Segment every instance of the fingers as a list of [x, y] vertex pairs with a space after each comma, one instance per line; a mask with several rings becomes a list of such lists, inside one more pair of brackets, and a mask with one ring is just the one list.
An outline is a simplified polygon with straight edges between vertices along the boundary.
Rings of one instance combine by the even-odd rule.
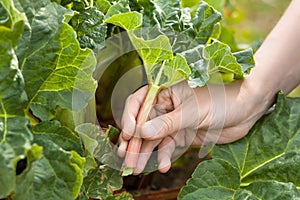
[[135, 131], [136, 123], [136, 118], [138, 114], [140, 108], [147, 93], [147, 86], [146, 86], [144, 87], [143, 87], [133, 94], [128, 97], [126, 101], [124, 111], [122, 117], [122, 125], [121, 123], [122, 128], [122, 132], [121, 136], [122, 136], [124, 140], [129, 140], [133, 135]]
[[[146, 166], [149, 159], [152, 154], [154, 149], [158, 146], [157, 157], [158, 164], [158, 168], [161, 173], [165, 173], [170, 169], [175, 150], [177, 146], [181, 147], [179, 151], [178, 153], [177, 151], [177, 157], [181, 156], [185, 151], [188, 148], [185, 143], [186, 141], [185, 137], [186, 137], [185, 133], [187, 133], [183, 130], [181, 130], [180, 133], [175, 136], [175, 134], [172, 134], [172, 136], [168, 136], [162, 139], [156, 140], [144, 140], [143, 143], [141, 150], [138, 156], [138, 161], [135, 169], [134, 170], [134, 175], [138, 175], [138, 174], [142, 173]], [[181, 148], [184, 147], [186, 148]]]
[[119, 144], [120, 142], [118, 149], [118, 156], [123, 157], [125, 157], [128, 144], [128, 141], [123, 139], [122, 135], [120, 135], [119, 140]]
[[158, 146], [157, 158], [158, 162], [158, 168], [161, 173], [165, 173], [170, 169], [171, 165], [171, 163], [172, 155], [175, 149], [176, 145], [174, 140], [172, 137], [168, 136], [162, 140], [158, 140], [150, 141], [144, 140], [143, 145], [141, 151], [139, 155], [138, 162], [136, 167], [134, 170], [134, 175], [136, 175], [142, 173], [152, 153], [156, 146]]
[[152, 153], [154, 149], [161, 141], [161, 140], [148, 141], [144, 140], [143, 143], [139, 156], [136, 168], [135, 168], [133, 173], [136, 175], [142, 173]]
[[171, 165], [171, 161], [172, 155], [174, 151], [176, 146], [175, 142], [171, 136], [164, 138], [162, 142], [159, 144], [158, 151], [158, 168], [161, 173], [165, 173], [170, 169]]
[[203, 117], [203, 113], [201, 113], [199, 108], [195, 102], [195, 100], [192, 96], [190, 99], [186, 99], [184, 103], [176, 108], [176, 109], [170, 112], [160, 116], [148, 121], [143, 125], [141, 129], [141, 133], [142, 137], [148, 140], [152, 140], [161, 139], [165, 137], [174, 133], [178, 133], [178, 131], [187, 128], [196, 129], [198, 123]]
[[141, 134], [143, 138], [152, 139], [150, 140], [162, 139], [162, 138], [167, 136], [172, 133], [178, 131], [180, 127], [180, 113], [179, 109], [166, 114], [162, 115], [151, 120], [146, 122], [142, 127], [141, 130]]

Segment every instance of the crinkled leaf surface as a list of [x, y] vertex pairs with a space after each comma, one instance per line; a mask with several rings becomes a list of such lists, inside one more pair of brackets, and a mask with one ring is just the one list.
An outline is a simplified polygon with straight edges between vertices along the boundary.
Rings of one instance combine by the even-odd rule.
[[[1, 17], [0, 24], [0, 72], [0, 194], [0, 198], [23, 199], [73, 199], [77, 197], [83, 180], [83, 168], [85, 159], [81, 158], [78, 153], [83, 154], [80, 139], [68, 127], [62, 127], [58, 121], [48, 121], [40, 122], [34, 119], [35, 127], [31, 127], [28, 118], [32, 119], [36, 117], [42, 120], [48, 120], [55, 114], [55, 110], [58, 105], [66, 109], [81, 110], [93, 95], [95, 88], [95, 83], [92, 78], [93, 66], [95, 62], [95, 58], [90, 50], [81, 50], [77, 41], [75, 33], [65, 21], [70, 12], [55, 3], [52, 3], [48, 0], [34, 1], [2, 0], [0, 4]], [[79, 101], [71, 102], [74, 92]], [[26, 117], [23, 111], [26, 110]], [[32, 114], [28, 111], [32, 109]]]
[[105, 16], [105, 19], [107, 19], [113, 16], [114, 15], [118, 16], [116, 15], [120, 14], [130, 12], [131, 10], [129, 6], [129, 1], [127, 0], [118, 0], [120, 1], [114, 2], [114, 4], [110, 6]]
[[[28, 120], [23, 117], [13, 116], [0, 116], [0, 133], [1, 137], [0, 148], [0, 198], [4, 198], [11, 194], [15, 190], [16, 184], [17, 175], [22, 172], [24, 168], [20, 169], [18, 166], [18, 162], [27, 157], [29, 151], [33, 151], [31, 162], [38, 158], [40, 155], [40, 151], [35, 151], [31, 145], [33, 138], [32, 134], [29, 129], [29, 125]], [[18, 173], [17, 167], [20, 171]], [[26, 160], [23, 161], [26, 163]]]
[[251, 49], [246, 49], [241, 51], [233, 53], [233, 54], [236, 58], [237, 62], [241, 65], [242, 69], [242, 70], [244, 73], [245, 74], [249, 74], [250, 70], [250, 69], [254, 67], [255, 63], [253, 56], [253, 50]]
[[84, 159], [80, 157], [77, 153], [73, 151], [69, 152], [64, 150], [60, 147], [51, 141], [43, 138], [39, 138], [34, 141], [42, 146], [47, 147], [43, 149], [43, 155], [41, 158], [30, 164], [29, 170], [27, 170], [19, 176], [17, 177], [17, 181], [14, 198], [17, 199], [24, 199], [28, 200], [35, 199], [75, 199], [79, 192], [83, 177], [82, 176], [82, 170], [84, 162]]
[[[76, 129], [83, 141], [86, 156], [89, 160], [85, 167], [88, 172], [84, 179], [80, 194], [78, 199], [86, 199], [93, 198], [100, 199], [104, 198], [118, 199], [118, 196], [114, 197], [113, 191], [122, 188], [122, 178], [119, 170], [117, 170], [117, 162], [118, 158], [115, 151], [113, 151], [110, 141], [104, 134], [97, 126], [90, 124], [82, 124], [76, 127]], [[107, 130], [107, 134], [111, 131]], [[92, 159], [96, 159], [93, 163]], [[126, 195], [127, 198], [131, 196]]]
[[211, 44], [203, 45], [199, 45], [191, 49], [185, 51], [181, 53], [186, 60], [190, 67], [192, 72], [189, 77], [188, 82], [191, 87], [204, 86], [209, 80], [211, 75], [217, 72], [232, 74], [234, 75], [235, 79], [240, 79], [244, 77], [244, 74], [248, 74], [250, 69], [254, 66], [253, 53], [251, 49], [240, 51], [241, 52], [232, 53], [229, 46], [225, 44], [218, 41], [216, 41]]
[[192, 177], [182, 189], [179, 195], [179, 199], [271, 199], [300, 199], [299, 189], [300, 187], [300, 175], [299, 171], [300, 165], [300, 106], [300, 99], [286, 99], [281, 93], [277, 100], [276, 107], [274, 111], [257, 122], [246, 137], [234, 143], [225, 145], [218, 145], [213, 149], [212, 160], [200, 163]]
[[76, 127], [76, 130], [83, 141], [84, 147], [84, 151], [90, 155], [93, 155], [97, 160], [103, 164], [106, 164], [112, 166], [116, 166], [116, 162], [118, 159], [118, 155], [117, 157], [116, 152], [113, 151], [110, 140], [104, 135], [103, 131], [99, 129], [100, 128], [96, 126], [91, 124], [85, 123], [87, 124], [82, 124]]
[[110, 23], [120, 27], [126, 30], [132, 30], [136, 29], [141, 26], [142, 22], [142, 14], [135, 11], [131, 11], [133, 12], [129, 12], [117, 14], [113, 15], [105, 20], [106, 23]]
[[22, 47], [18, 53], [20, 60], [20, 68], [25, 80], [25, 87], [29, 100], [29, 106], [35, 116], [43, 120], [48, 120], [53, 118], [55, 112], [54, 110], [57, 105], [71, 110], [79, 110], [86, 106], [88, 100], [92, 97], [96, 87], [95, 81], [91, 78], [95, 63], [95, 58], [91, 50], [81, 50], [77, 41], [74, 32], [70, 26], [63, 21], [63, 16], [71, 12], [55, 3], [49, 3], [49, 1], [32, 1], [28, 0], [18, 4], [20, 8], [24, 10], [27, 18], [25, 30], [19, 45]]
[[15, 51], [16, 47], [15, 46], [18, 40], [21, 36], [24, 25], [24, 21], [20, 12], [15, 9], [13, 5], [7, 0], [1, 2], [0, 7], [1, 15], [7, 16], [5, 19], [0, 21], [0, 111], [1, 117], [7, 117], [4, 115], [12, 115], [16, 114], [20, 115], [24, 115], [23, 109], [25, 104], [27, 100], [27, 96], [24, 90], [24, 80], [22, 75], [18, 67], [18, 59]]
[[169, 38], [175, 53], [178, 53], [191, 48], [200, 44], [204, 44], [208, 41], [211, 36], [214, 27], [221, 19], [221, 14], [205, 2], [201, 1], [198, 5], [197, 11], [193, 17], [191, 16], [189, 12], [181, 7], [180, 0], [164, 0], [150, 1], [143, 0], [137, 2], [143, 10], [143, 27], [150, 29], [145, 32], [144, 38], [148, 38], [152, 39], [163, 33], [165, 35]]
[[59, 122], [60, 121], [44, 121], [34, 126], [33, 129], [34, 137], [35, 139], [51, 141], [60, 147], [67, 151], [71, 151], [73, 150], [82, 155], [82, 148], [80, 138], [73, 132], [67, 127], [63, 127]]
[[243, 72], [240, 65], [239, 64], [236, 59], [232, 54], [229, 46], [223, 43], [219, 42], [212, 42], [214, 43], [208, 45], [204, 48], [203, 57], [207, 62], [207, 69], [209, 74], [213, 73], [216, 71], [231, 73], [235, 75], [236, 79], [240, 79], [243, 78]]
[[[12, 2], [8, 0], [3, 0], [0, 4], [1, 15], [6, 17], [0, 21], [0, 96], [0, 198], [4, 198], [13, 192], [16, 183], [17, 171], [17, 164], [20, 160], [25, 158], [27, 153], [25, 153], [31, 149], [31, 144], [33, 137], [29, 129], [28, 121], [24, 116], [24, 108], [27, 98], [24, 88], [24, 82], [23, 77], [18, 67], [18, 60], [15, 52], [16, 44], [22, 33], [24, 22], [21, 13], [16, 10]], [[39, 153], [37, 153], [35, 157], [39, 157]]]
[[77, 38], [80, 44], [81, 48], [91, 48], [89, 49], [101, 48], [104, 46], [104, 42], [106, 37], [107, 27], [105, 23], [104, 22], [104, 14], [100, 11], [95, 8], [97, 7], [88, 7], [84, 9], [75, 14], [71, 19], [69, 23], [77, 33]]

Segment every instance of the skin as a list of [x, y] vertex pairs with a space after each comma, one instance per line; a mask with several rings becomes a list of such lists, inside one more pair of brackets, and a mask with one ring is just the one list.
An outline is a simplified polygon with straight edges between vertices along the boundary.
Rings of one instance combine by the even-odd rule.
[[[185, 151], [189, 145], [204, 145], [210, 142], [220, 144], [233, 142], [245, 136], [258, 119], [265, 113], [274, 102], [278, 92], [283, 91], [286, 95], [300, 83], [300, 28], [299, 24], [300, 14], [300, 0], [293, 0], [284, 14], [270, 33], [254, 56], [256, 67], [251, 71], [250, 75], [241, 81], [237, 81], [224, 85], [209, 85], [199, 88], [190, 88], [186, 82], [182, 82], [160, 92], [157, 99], [151, 115], [151, 119], [144, 124], [141, 129], [141, 135], [144, 139], [136, 167], [133, 173], [138, 174], [142, 172], [154, 148], [158, 146], [158, 155], [159, 171], [163, 173], [170, 169], [172, 157], [176, 157], [178, 150]], [[122, 119], [122, 131], [120, 138], [119, 155], [124, 156], [127, 148], [128, 142], [134, 134], [136, 126], [136, 117], [147, 91], [147, 86], [128, 97]]]

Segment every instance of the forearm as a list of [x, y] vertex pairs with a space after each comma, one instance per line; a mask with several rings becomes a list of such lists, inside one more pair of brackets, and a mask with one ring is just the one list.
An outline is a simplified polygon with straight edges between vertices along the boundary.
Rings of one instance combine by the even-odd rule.
[[271, 98], [281, 89], [286, 95], [299, 84], [300, 80], [300, 4], [300, 0], [293, 0], [290, 4], [286, 11], [277, 24], [267, 37], [255, 55], [256, 67], [251, 72], [250, 76], [247, 78], [250, 83], [264, 94]]

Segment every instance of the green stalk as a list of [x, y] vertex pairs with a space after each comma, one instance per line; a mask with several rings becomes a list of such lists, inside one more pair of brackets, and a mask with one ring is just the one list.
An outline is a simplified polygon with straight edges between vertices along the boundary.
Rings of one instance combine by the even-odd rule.
[[85, 6], [90, 6], [88, 1], [86, 0], [84, 0], [84, 3], [87, 5]]
[[124, 162], [123, 171], [123, 176], [129, 175], [133, 173], [134, 168], [136, 168], [137, 164], [138, 158], [143, 140], [140, 136], [140, 130], [142, 125], [148, 120], [149, 116], [150, 113], [157, 96], [161, 89], [161, 87], [156, 85], [149, 85], [148, 91], [143, 103], [142, 107], [141, 107], [137, 118], [135, 134], [134, 135], [130, 140], [128, 146]]
[[26, 118], [29, 120], [31, 125], [34, 126], [39, 123], [39, 121], [34, 115], [30, 113], [29, 108], [27, 108], [24, 110]]

